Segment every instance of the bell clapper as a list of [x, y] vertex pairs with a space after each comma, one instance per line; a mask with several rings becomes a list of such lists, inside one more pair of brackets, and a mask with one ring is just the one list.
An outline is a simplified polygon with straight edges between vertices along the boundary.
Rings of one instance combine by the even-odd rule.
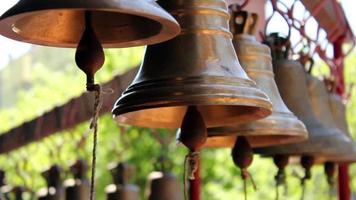
[[240, 168], [241, 172], [241, 178], [243, 179], [244, 183], [244, 189], [245, 199], [247, 199], [247, 182], [246, 184], [247, 179], [250, 179], [252, 183], [255, 190], [257, 190], [256, 184], [255, 183], [251, 175], [247, 170], [248, 167], [252, 164], [253, 160], [253, 151], [251, 146], [246, 138], [247, 137], [242, 136], [237, 138], [236, 142], [232, 150], [232, 157], [234, 162], [236, 166]]
[[329, 187], [329, 191], [331, 199], [333, 195], [333, 191], [335, 183], [335, 182], [334, 178], [336, 170], [336, 164], [332, 162], [326, 162], [324, 165], [325, 175], [327, 176], [327, 180]]
[[[286, 178], [285, 169], [287, 167], [289, 160], [289, 156], [287, 155], [277, 155], [273, 157], [273, 160], [275, 164], [278, 168], [278, 171], [276, 177], [275, 175], [276, 187], [276, 199], [278, 200], [279, 198], [279, 188], [277, 188], [281, 185], [285, 185], [285, 188], [287, 188]], [[284, 190], [287, 192], [287, 189]]]
[[301, 178], [302, 191], [302, 195], [301, 199], [303, 200], [304, 199], [306, 186], [305, 184], [307, 180], [310, 180], [312, 176], [311, 173], [311, 168], [313, 167], [315, 160], [313, 156], [302, 156], [301, 159], [301, 164], [305, 171], [305, 173], [304, 177]]
[[87, 80], [87, 91], [96, 93], [95, 94], [94, 113], [90, 125], [90, 129], [93, 130], [93, 136], [94, 138], [92, 156], [92, 167], [90, 196], [90, 200], [94, 200], [95, 186], [95, 179], [96, 157], [97, 139], [98, 123], [97, 123], [102, 102], [102, 92], [101, 88], [99, 84], [95, 84], [94, 80], [94, 76], [97, 71], [103, 66], [105, 59], [103, 48], [95, 33], [93, 29], [92, 22], [92, 13], [89, 11], [85, 11], [85, 29], [79, 43], [77, 47], [75, 58], [78, 67], [86, 74]]
[[203, 146], [207, 139], [207, 128], [204, 121], [203, 117], [200, 112], [196, 106], [189, 106], [185, 115], [182, 122], [181, 128], [177, 135], [178, 141], [185, 145], [190, 151], [185, 158], [184, 165], [184, 191], [185, 199], [187, 199], [187, 190], [186, 183], [187, 179], [191, 180], [195, 180], [195, 173], [197, 172], [199, 165], [200, 154], [200, 150]]

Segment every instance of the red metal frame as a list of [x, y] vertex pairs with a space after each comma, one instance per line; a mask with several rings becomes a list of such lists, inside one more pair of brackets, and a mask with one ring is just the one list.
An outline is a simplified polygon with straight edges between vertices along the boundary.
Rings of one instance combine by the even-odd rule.
[[[344, 54], [342, 48], [344, 40], [344, 38], [340, 38], [333, 43], [334, 51], [334, 59], [337, 60], [341, 60], [337, 64], [335, 71], [336, 75], [337, 75], [336, 92], [339, 96], [344, 96], [345, 92], [345, 88], [344, 75], [343, 73], [344, 69]], [[349, 168], [347, 164], [344, 164], [339, 166], [338, 184], [339, 200], [350, 200], [351, 198], [350, 180], [349, 173]]]

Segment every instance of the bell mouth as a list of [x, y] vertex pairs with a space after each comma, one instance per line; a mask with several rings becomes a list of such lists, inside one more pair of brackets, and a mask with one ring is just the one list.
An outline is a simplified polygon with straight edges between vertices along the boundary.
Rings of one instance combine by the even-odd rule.
[[238, 122], [247, 122], [263, 118], [271, 114], [272, 110], [272, 105], [268, 98], [262, 91], [258, 89], [253, 81], [231, 77], [191, 77], [182, 79], [169, 79], [151, 82], [149, 81], [132, 85], [117, 102], [113, 110], [114, 116], [118, 122], [137, 126], [153, 128], [179, 128], [181, 125], [188, 106], [195, 105], [201, 113], [205, 121], [207, 127], [216, 127], [231, 124]]
[[258, 120], [253, 122], [227, 127], [209, 128], [208, 133], [209, 137], [205, 147], [210, 148], [233, 147], [235, 143], [237, 137], [242, 136], [246, 137], [250, 143], [253, 148], [262, 147], [285, 144], [302, 142], [308, 138], [308, 134], [306, 129], [303, 123], [297, 119], [294, 115], [289, 113], [284, 113], [274, 112], [266, 118]]
[[346, 150], [345, 146], [349, 146], [350, 140], [349, 140], [336, 130], [323, 127], [318, 124], [314, 124], [313, 127], [309, 126], [306, 124], [309, 131], [309, 139], [305, 141], [299, 143], [291, 144], [287, 144], [275, 146], [258, 148], [254, 149], [256, 153], [260, 154], [264, 156], [272, 156], [278, 154], [288, 155], [292, 156], [309, 155], [322, 158], [326, 160], [336, 159], [338, 157]]
[[[12, 8], [1, 17], [0, 26], [0, 33], [4, 36], [15, 40], [39, 45], [59, 47], [68, 47], [73, 48], [77, 47], [85, 27], [85, 23], [84, 12], [89, 11], [92, 15], [92, 26], [99, 40], [105, 48], [114, 48], [140, 46], [158, 43], [175, 37], [180, 31], [179, 25], [175, 19], [158, 6], [148, 2], [143, 1], [142, 5], [131, 5], [136, 3], [128, 3], [129, 5], [115, 5], [119, 8], [113, 7], [107, 7], [103, 6], [96, 8], [91, 5], [84, 6], [80, 5], [75, 5], [71, 7], [67, 5], [60, 7], [53, 8], [48, 5], [40, 5], [32, 6], [34, 10], [30, 10], [20, 3]], [[140, 8], [135, 10], [135, 6], [146, 6], [146, 9]], [[151, 8], [151, 12], [146, 10]]]

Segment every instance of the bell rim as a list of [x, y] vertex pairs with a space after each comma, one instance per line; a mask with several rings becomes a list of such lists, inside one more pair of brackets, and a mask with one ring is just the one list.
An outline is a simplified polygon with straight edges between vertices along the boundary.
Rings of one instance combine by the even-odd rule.
[[[129, 123], [125, 122], [128, 121], [123, 116], [130, 114], [137, 113], [143, 111], [143, 112], [150, 109], [182, 107], [186, 107], [190, 105], [207, 106], [217, 106], [217, 105], [233, 107], [238, 108], [245, 107], [253, 107], [257, 110], [259, 110], [259, 112], [253, 114], [255, 118], [260, 119], [267, 116], [271, 113], [271, 110], [265, 107], [271, 106], [269, 104], [263, 101], [258, 102], [255, 104], [250, 105], [244, 104], [245, 105], [238, 104], [232, 105], [228, 105], [223, 101], [221, 101], [220, 105], [217, 101], [211, 102], [210, 100], [206, 100], [208, 101], [181, 101], [174, 103], [170, 104], [166, 104], [165, 101], [157, 102], [153, 104], [148, 107], [145, 105], [140, 106], [136, 106], [133, 108], [127, 109], [123, 111], [118, 112], [116, 106], [113, 110], [113, 118], [119, 123], [129, 124], [130, 125], [151, 128], [179, 128], [179, 126], [177, 126], [167, 125], [163, 124], [159, 126], [153, 125], [148, 125], [145, 123]], [[202, 97], [197, 97], [198, 100]], [[210, 102], [212, 103], [207, 104], [206, 102]], [[254, 119], [250, 119], [249, 121], [253, 120]], [[261, 108], [263, 106], [266, 108]], [[215, 126], [219, 126], [217, 125], [212, 125]], [[246, 98], [243, 99], [246, 100]], [[234, 122], [229, 122], [232, 123]]]
[[[119, 122], [125, 122], [124, 118], [119, 116], [135, 112], [137, 113], [143, 110], [174, 107], [185, 107], [189, 105], [206, 106], [224, 106], [252, 108], [256, 111], [253, 114], [255, 119], [260, 119], [272, 114], [272, 104], [266, 94], [257, 87], [253, 81], [243, 79], [234, 77], [217, 77], [212, 76], [204, 78], [196, 77], [191, 77], [183, 79], [168, 79], [156, 81], [148, 81], [132, 84], [117, 101], [112, 111], [115, 119]], [[172, 127], [163, 124], [161, 128], [180, 128], [176, 126]], [[134, 125], [149, 127], [157, 127], [155, 126], [148, 126], [139, 124], [133, 124]]]
[[[212, 149], [215, 148], [232, 148], [235, 144], [237, 137], [246, 137], [249, 142], [253, 148], [260, 148], [274, 146], [298, 143], [306, 140], [307, 136], [304, 132], [295, 130], [293, 131], [289, 131], [290, 134], [280, 134], [286, 132], [280, 129], [278, 130], [272, 130], [269, 132], [265, 132], [264, 130], [252, 131], [243, 131], [238, 133], [226, 135], [219, 135], [209, 136], [206, 143], [205, 142], [204, 148]], [[275, 142], [270, 142], [272, 137]], [[249, 134], [252, 133], [254, 134]]]
[[[211, 136], [229, 135], [233, 132], [237, 132], [239, 133], [257, 131], [262, 132], [261, 136], [262, 135], [278, 135], [279, 133], [272, 134], [275, 132], [287, 132], [290, 134], [283, 134], [286, 135], [299, 135], [304, 138], [308, 138], [308, 132], [303, 122], [298, 119], [295, 115], [291, 113], [277, 112], [273, 111], [272, 114], [265, 118], [247, 123], [240, 124], [235, 126], [212, 128], [211, 127], [210, 132], [208, 128], [208, 133], [215, 132], [220, 132], [219, 134], [215, 134]], [[280, 121], [277, 125], [276, 121]]]
[[[108, 44], [102, 43], [103, 48], [119, 48], [141, 46], [147, 45], [154, 44], [166, 41], [175, 37], [179, 34], [181, 30], [179, 23], [175, 19], [175, 18], [165, 11], [164, 16], [160, 15], [156, 15], [155, 12], [144, 10], [136, 10], [129, 6], [128, 7], [130, 12], [121, 7], [121, 9], [117, 8], [88, 8], [70, 8], [72, 7], [64, 8], [58, 8], [54, 9], [52, 8], [42, 9], [38, 10], [17, 12], [11, 13], [12, 9], [18, 4], [11, 8], [0, 17], [0, 34], [5, 37], [18, 41], [25, 42], [31, 44], [45, 46], [64, 48], [76, 48], [79, 42], [77, 43], [70, 42], [66, 43], [60, 43], [44, 41], [36, 40], [31, 40], [30, 38], [26, 38], [12, 31], [12, 26], [15, 22], [19, 20], [35, 14], [42, 13], [55, 10], [58, 11], [68, 10], [75, 11], [101, 11], [111, 13], [117, 13], [128, 14], [139, 17], [143, 17], [161, 25], [161, 29], [159, 33], [148, 37], [127, 42], [120, 43], [114, 44]], [[152, 1], [157, 5], [157, 2]]]
[[[311, 155], [328, 157], [331, 159], [340, 156], [340, 145], [335, 147], [335, 139], [337, 140], [340, 138], [336, 137], [332, 138], [328, 137], [319, 136], [317, 137], [312, 137], [305, 141], [299, 143], [291, 144], [285, 144], [276, 146], [256, 148], [254, 149], [255, 153], [262, 155], [263, 157], [267, 157], [272, 156], [277, 154], [293, 156], [304, 155]], [[347, 142], [342, 143], [346, 144]]]

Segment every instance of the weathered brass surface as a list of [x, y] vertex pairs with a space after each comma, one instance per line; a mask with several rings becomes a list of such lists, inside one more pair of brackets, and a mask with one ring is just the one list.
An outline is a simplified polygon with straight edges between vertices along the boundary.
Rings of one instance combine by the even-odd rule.
[[130, 185], [130, 181], [134, 172], [134, 170], [133, 166], [126, 163], [120, 163], [117, 165], [111, 166], [110, 169], [113, 179], [113, 184], [107, 186], [106, 188], [107, 200], [139, 200], [140, 198], [139, 192], [140, 190], [138, 186], [131, 184]]
[[157, 128], [177, 128], [181, 126], [183, 117], [189, 105], [197, 106], [205, 121], [206, 127], [215, 127], [238, 122], [244, 122], [258, 119], [268, 116], [271, 112], [272, 105], [268, 98], [246, 74], [240, 65], [233, 48], [232, 37], [228, 24], [229, 16], [225, 0], [197, 0], [193, 1], [163, 0], [159, 3], [175, 17], [182, 27], [182, 32], [178, 37], [163, 43], [148, 46], [144, 61], [134, 81], [115, 105], [113, 112], [118, 122], [132, 125]]
[[346, 106], [343, 102], [341, 97], [338, 95], [330, 93], [329, 95], [330, 105], [331, 110], [334, 121], [337, 127], [341, 130], [349, 137], [351, 138], [352, 137], [350, 133], [346, 118]]
[[343, 144], [349, 141], [347, 138], [339, 134], [337, 130], [327, 127], [319, 121], [313, 112], [312, 105], [308, 92], [306, 73], [303, 67], [300, 63], [286, 59], [276, 59], [273, 63], [276, 77], [276, 81], [281, 95], [284, 101], [291, 111], [295, 113], [297, 117], [303, 121], [306, 126], [309, 133], [309, 139], [303, 142], [294, 144], [281, 145], [273, 147], [259, 148], [255, 149], [255, 152], [265, 155], [271, 155], [284, 154], [292, 156], [313, 156], [316, 163], [327, 161], [329, 159], [339, 155], [339, 148], [338, 144]]
[[[170, 173], [152, 172], [155, 174], [151, 174], [150, 181], [149, 179], [150, 185], [150, 189], [149, 200], [183, 200], [184, 198], [183, 199], [182, 189], [180, 185], [181, 184], [180, 182], [174, 174]], [[159, 173], [161, 174], [156, 174]]]
[[[256, 121], [244, 124], [237, 124], [233, 126], [213, 128], [208, 129], [209, 136], [215, 136], [213, 137], [209, 137], [206, 146], [209, 147], [233, 147], [237, 136], [245, 136], [253, 147], [269, 146], [273, 145], [299, 142], [306, 139], [308, 135], [304, 125], [287, 107], [284, 103], [280, 95], [276, 84], [274, 78], [271, 53], [269, 47], [258, 42], [253, 35], [245, 33], [234, 35], [233, 43], [238, 57], [241, 64], [247, 73], [268, 96], [273, 104], [273, 113], [266, 118]], [[239, 26], [236, 23], [242, 20], [233, 18], [230, 21], [235, 22], [230, 25]], [[229, 27], [233, 30], [233, 26]]]
[[[351, 140], [354, 140], [353, 139], [349, 131], [349, 130], [346, 118], [346, 107], [344, 103], [342, 101], [341, 97], [335, 94], [329, 94], [330, 105], [332, 114], [333, 115], [333, 119], [337, 127]], [[351, 147], [352, 149], [348, 151], [347, 156], [346, 162], [355, 162], [356, 160], [356, 143], [353, 141]]]
[[340, 131], [334, 121], [332, 112], [330, 106], [329, 94], [325, 85], [324, 82], [310, 75], [307, 76], [308, 89], [313, 111], [319, 120], [327, 127], [334, 130], [340, 136], [347, 139], [339, 140], [343, 142], [334, 141], [333, 147], [338, 149], [338, 155], [334, 158], [328, 159], [328, 161], [337, 162], [346, 162], [350, 159], [349, 155], [353, 149], [353, 143], [349, 137], [344, 133]]
[[6, 37], [16, 40], [41, 45], [61, 47], [76, 47], [83, 33], [85, 27], [84, 12], [91, 11], [93, 18], [92, 23], [97, 37], [104, 47], [124, 47], [137, 46], [157, 43], [172, 38], [178, 34], [180, 29], [177, 21], [165, 11], [153, 0], [83, 0], [22, 0], [0, 17], [0, 34]]

